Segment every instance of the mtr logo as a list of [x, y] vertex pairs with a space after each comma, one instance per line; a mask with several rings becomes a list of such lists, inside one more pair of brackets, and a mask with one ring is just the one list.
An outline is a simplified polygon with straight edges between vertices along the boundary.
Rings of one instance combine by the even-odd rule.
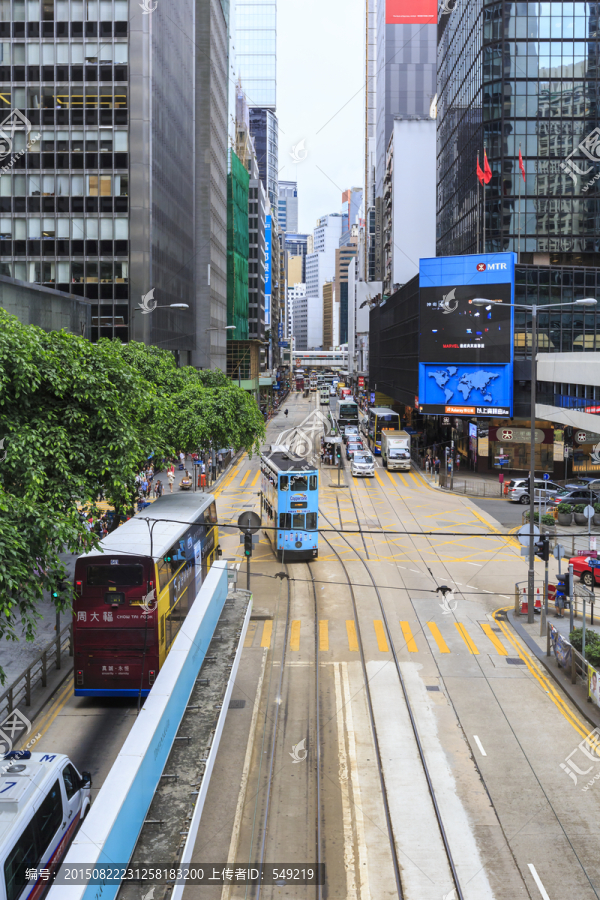
[[493, 264], [478, 263], [476, 268], [478, 272], [483, 272], [487, 269], [492, 271], [497, 270], [507, 270], [507, 263], [491, 263]]

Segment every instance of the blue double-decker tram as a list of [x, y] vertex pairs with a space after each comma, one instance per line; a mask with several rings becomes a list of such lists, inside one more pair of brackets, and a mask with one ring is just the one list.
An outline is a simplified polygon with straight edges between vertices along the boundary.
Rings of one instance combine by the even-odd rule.
[[261, 457], [263, 522], [268, 526], [265, 530], [280, 561], [307, 561], [318, 557], [318, 469], [307, 460], [289, 455], [286, 447], [280, 447]]

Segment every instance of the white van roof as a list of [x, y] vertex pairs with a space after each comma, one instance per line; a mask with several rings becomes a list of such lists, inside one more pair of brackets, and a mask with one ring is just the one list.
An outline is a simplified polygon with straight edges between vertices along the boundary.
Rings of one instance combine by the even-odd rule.
[[[50, 788], [63, 764], [69, 760], [64, 754], [32, 752], [29, 758], [4, 759], [0, 757], [0, 860], [3, 855], [2, 851], [8, 838], [14, 830], [14, 837], [18, 836], [18, 829], [22, 819], [24, 825], [31, 816], [32, 809], [37, 808], [45, 796], [45, 787]], [[12, 785], [6, 790], [8, 784]]]

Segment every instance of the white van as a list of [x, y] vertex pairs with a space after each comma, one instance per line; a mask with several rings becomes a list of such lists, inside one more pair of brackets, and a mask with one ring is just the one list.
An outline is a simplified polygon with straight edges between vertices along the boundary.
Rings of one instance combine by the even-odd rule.
[[24, 751], [10, 751], [0, 762], [0, 900], [37, 900], [49, 885], [51, 873], [57, 868], [65, 854], [81, 820], [85, 817], [91, 804], [91, 776], [85, 772], [80, 774], [67, 756], [61, 754]]

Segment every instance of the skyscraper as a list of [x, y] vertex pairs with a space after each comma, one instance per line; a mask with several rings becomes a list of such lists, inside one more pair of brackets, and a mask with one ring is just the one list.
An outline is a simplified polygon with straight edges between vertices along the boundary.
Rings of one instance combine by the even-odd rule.
[[[86, 297], [93, 303], [92, 340], [101, 337], [142, 340], [172, 350], [180, 362], [206, 367], [225, 366], [224, 334], [205, 329], [226, 324], [226, 134], [227, 22], [221, 0], [201, 4], [186, 0], [172, 8], [159, 4], [151, 15], [143, 15], [138, 4], [124, 1], [29, 3], [25, 22], [25, 3], [2, 5], [0, 86], [7, 110], [20, 111], [22, 129], [15, 134], [15, 154], [31, 145], [18, 160], [7, 156], [2, 159], [0, 272]], [[160, 309], [144, 314], [138, 305], [145, 296], [147, 309], [185, 302], [187, 309]]]
[[298, 197], [297, 182], [285, 181], [280, 181], [278, 189], [278, 219], [280, 228], [284, 232], [297, 232], [298, 228]]
[[[597, 185], [592, 181], [598, 172], [597, 133], [598, 57], [596, 6], [589, 3], [507, 4], [502, 8], [491, 2], [478, 6], [459, 0], [451, 13], [444, 17], [439, 56], [438, 145], [438, 255], [475, 252], [483, 247], [483, 229], [485, 220], [485, 250], [522, 250], [521, 262], [576, 264], [599, 264], [600, 239], [596, 209]], [[485, 210], [483, 193], [475, 174], [478, 153], [482, 166], [485, 147], [493, 175], [485, 191]], [[519, 167], [519, 148], [522, 153], [526, 178], [522, 177]]]
[[237, 70], [242, 79], [250, 107], [276, 109], [277, 17], [277, 0], [236, 0], [236, 52]]

